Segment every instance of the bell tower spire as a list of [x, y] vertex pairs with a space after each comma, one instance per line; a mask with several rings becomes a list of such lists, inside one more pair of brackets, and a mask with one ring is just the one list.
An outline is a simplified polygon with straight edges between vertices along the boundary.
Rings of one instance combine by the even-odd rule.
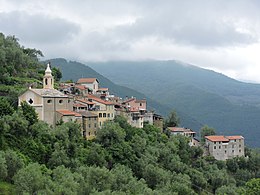
[[43, 78], [43, 89], [54, 89], [54, 80], [52, 74], [51, 74], [52, 72], [50, 68], [50, 64], [48, 62], [47, 67], [45, 71], [45, 74]]

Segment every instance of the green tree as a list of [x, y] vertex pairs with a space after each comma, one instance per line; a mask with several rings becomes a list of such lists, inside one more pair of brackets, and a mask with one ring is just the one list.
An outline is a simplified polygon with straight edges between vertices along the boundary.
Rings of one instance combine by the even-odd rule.
[[2, 151], [0, 151], [0, 181], [4, 181], [6, 179], [8, 171], [7, 173], [7, 166], [4, 152]]
[[24, 167], [24, 160], [15, 152], [11, 150], [7, 150], [5, 153], [5, 157], [7, 168], [7, 181], [10, 182], [11, 182], [13, 177], [20, 169]]
[[6, 98], [0, 97], [0, 117], [4, 116], [5, 115], [12, 115], [14, 111], [13, 107], [12, 107], [8, 101], [7, 102]]
[[37, 194], [39, 191], [44, 190], [50, 186], [51, 182], [49, 173], [51, 172], [43, 165], [39, 165], [38, 163], [33, 163], [31, 164], [30, 164], [24, 168], [20, 169], [14, 177], [14, 183], [16, 190], [18, 194], [22, 194], [26, 193], [31, 194]]
[[200, 135], [202, 144], [203, 143], [205, 143], [205, 136], [213, 135], [217, 134], [215, 133], [215, 129], [206, 125], [204, 125], [200, 130]]
[[246, 186], [246, 193], [252, 195], [259, 195], [260, 193], [260, 178], [254, 178], [247, 182], [245, 186]]
[[55, 80], [56, 81], [60, 81], [60, 80], [62, 77], [62, 73], [59, 68], [53, 67], [52, 68], [52, 74]]
[[94, 191], [98, 191], [99, 192], [103, 191], [108, 190], [111, 188], [112, 183], [114, 179], [112, 174], [109, 170], [104, 167], [83, 167], [83, 166], [78, 168], [77, 172], [81, 174], [84, 178], [85, 183], [84, 186], [84, 194], [89, 194]]
[[164, 128], [171, 127], [178, 127], [180, 123], [180, 119], [177, 115], [176, 111], [172, 111], [172, 113], [171, 111], [165, 120], [164, 123]]
[[52, 190], [54, 193], [55, 194], [61, 194], [68, 195], [79, 194], [80, 190], [80, 183], [83, 179], [83, 177], [78, 173], [72, 173], [70, 169], [66, 168], [62, 165], [63, 166], [58, 166], [58, 167], [54, 169], [52, 174], [53, 176], [53, 185]]
[[34, 123], [38, 122], [38, 116], [35, 110], [36, 109], [31, 106], [26, 102], [21, 102], [21, 108], [23, 115], [25, 118], [29, 123], [29, 125], [33, 125]]

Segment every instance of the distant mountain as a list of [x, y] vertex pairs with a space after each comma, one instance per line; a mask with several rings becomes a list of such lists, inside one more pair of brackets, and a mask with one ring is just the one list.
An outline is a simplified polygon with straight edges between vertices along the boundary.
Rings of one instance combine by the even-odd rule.
[[[100, 83], [101, 87], [108, 87], [110, 91], [110, 93], [117, 95], [123, 98], [127, 96], [129, 97], [134, 96], [138, 98], [146, 98], [146, 99], [148, 103], [148, 109], [157, 111], [155, 112], [161, 114], [165, 117], [172, 109], [173, 108], [162, 104], [135, 90], [123, 86], [117, 85], [91, 68], [83, 64], [73, 61], [65, 61], [67, 60], [60, 58], [56, 58], [58, 59], [52, 59], [47, 62], [51, 62], [51, 66], [59, 67], [62, 72], [63, 76], [62, 81], [71, 80], [76, 81], [80, 78], [85, 77], [93, 77], [98, 79]], [[189, 126], [196, 127], [196, 129], [199, 129], [202, 125], [197, 121], [183, 112], [179, 111], [178, 110], [178, 114], [182, 120], [182, 124], [185, 124]]]
[[[175, 61], [156, 61], [126, 62], [123, 61], [119, 62], [112, 62], [88, 63], [86, 64], [115, 82], [115, 83], [129, 87], [141, 92], [164, 105], [168, 107], [173, 108], [184, 113], [198, 123], [203, 124], [207, 124], [215, 128], [219, 134], [241, 134], [245, 136], [246, 140], [246, 144], [255, 147], [260, 147], [260, 143], [258, 141], [260, 137], [260, 85], [245, 83], [232, 79], [222, 74], [190, 65]], [[191, 126], [184, 122], [183, 125], [195, 129], [199, 127]]]

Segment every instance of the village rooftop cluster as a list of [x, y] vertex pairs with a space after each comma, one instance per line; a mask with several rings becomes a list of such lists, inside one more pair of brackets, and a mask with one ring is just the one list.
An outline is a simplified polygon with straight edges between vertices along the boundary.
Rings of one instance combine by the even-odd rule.
[[[19, 97], [19, 105], [24, 101], [35, 108], [39, 119], [46, 122], [50, 125], [54, 127], [58, 124], [63, 122], [74, 121], [80, 124], [82, 131], [82, 136], [89, 140], [95, 138], [97, 131], [103, 126], [106, 121], [112, 121], [115, 117], [120, 115], [125, 117], [131, 126], [139, 128], [143, 128], [145, 122], [154, 125], [163, 131], [163, 117], [153, 112], [147, 110], [147, 103], [146, 99], [137, 99], [134, 97], [121, 98], [110, 94], [108, 88], [100, 88], [98, 78], [81, 78], [75, 83], [61, 83], [58, 90], [54, 89], [54, 80], [50, 66], [48, 63], [43, 80], [43, 89], [36, 89], [30, 88]], [[214, 156], [218, 160], [224, 160], [239, 156], [244, 156], [244, 138], [241, 136], [205, 136], [205, 154]], [[201, 144], [195, 137], [195, 132], [190, 129], [177, 127], [167, 127], [171, 135], [176, 135], [180, 134], [190, 138], [190, 146], [197, 146]]]

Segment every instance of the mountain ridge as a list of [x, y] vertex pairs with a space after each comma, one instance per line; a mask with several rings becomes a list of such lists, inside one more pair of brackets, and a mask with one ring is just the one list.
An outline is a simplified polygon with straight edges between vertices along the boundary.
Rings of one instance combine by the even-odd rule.
[[200, 68], [193, 65], [181, 64], [175, 61], [122, 62], [121, 60], [116, 62], [89, 62], [86, 64], [110, 79], [112, 77], [114, 82], [134, 89], [143, 93], [149, 97], [159, 101], [165, 105], [183, 111], [202, 124], [206, 124], [215, 128], [219, 134], [241, 134], [245, 136], [247, 145], [260, 147], [260, 145], [255, 138], [260, 137], [258, 120], [260, 116], [260, 111], [259, 107], [260, 103], [260, 85], [241, 82], [214, 71]]

